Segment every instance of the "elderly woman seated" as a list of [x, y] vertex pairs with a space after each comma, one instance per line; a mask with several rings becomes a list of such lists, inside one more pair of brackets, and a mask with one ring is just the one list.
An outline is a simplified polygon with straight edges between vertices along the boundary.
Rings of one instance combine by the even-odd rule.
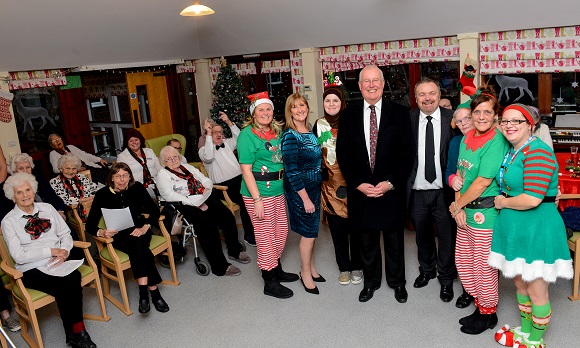
[[[64, 213], [66, 206], [61, 198], [57, 196], [55, 192], [51, 187], [48, 181], [44, 177], [35, 175], [35, 179], [38, 184], [38, 189], [34, 198], [36, 202], [43, 202], [51, 204], [56, 209], [63, 219], [65, 219], [65, 215]], [[34, 167], [33, 159], [27, 153], [19, 153], [11, 157], [8, 166], [8, 171], [10, 174], [21, 173], [25, 173], [32, 174], [32, 170]], [[12, 209], [14, 205], [10, 200], [7, 203], [9, 207], [8, 209]]]
[[81, 274], [76, 270], [63, 277], [59, 277], [46, 274], [41, 270], [48, 265], [58, 265], [66, 260], [73, 245], [73, 240], [70, 234], [70, 230], [63, 219], [51, 205], [46, 203], [36, 203], [34, 199], [38, 185], [33, 175], [26, 173], [16, 173], [7, 179], [3, 188], [6, 197], [15, 202], [15, 207], [6, 215], [1, 224], [3, 234], [10, 254], [15, 262], [15, 268], [23, 273], [22, 281], [26, 287], [42, 291], [55, 297], [66, 334], [66, 342], [74, 347], [96, 347], [86, 330], [83, 318], [83, 297], [81, 283]]
[[[139, 313], [146, 313], [150, 311], [149, 293], [151, 293], [152, 301], [157, 311], [162, 312], [169, 312], [169, 307], [160, 294], [157, 284], [161, 283], [162, 279], [156, 268], [154, 256], [149, 248], [152, 234], [150, 225], [157, 224], [160, 215], [159, 209], [142, 184], [135, 181], [130, 167], [122, 162], [118, 162], [112, 166], [107, 182], [107, 186], [97, 191], [86, 224], [86, 231], [98, 237], [113, 238], [113, 247], [128, 254], [133, 274], [139, 285]], [[129, 208], [133, 220], [134, 226], [119, 231], [110, 229], [101, 229], [98, 225], [103, 215], [102, 208], [111, 209], [120, 209]]]
[[83, 206], [79, 202], [80, 199], [94, 196], [94, 195], [97, 190], [97, 185], [84, 175], [77, 173], [81, 167], [81, 161], [78, 157], [71, 153], [67, 153], [58, 159], [58, 166], [60, 173], [58, 176], [50, 180], [50, 185], [56, 194], [63, 200], [66, 205], [78, 205], [77, 210], [83, 222], [86, 222], [86, 212]]
[[157, 176], [156, 181], [161, 197], [164, 201], [175, 203], [176, 207], [184, 216], [187, 221], [193, 225], [202, 248], [210, 264], [212, 273], [219, 276], [225, 275], [232, 276], [241, 274], [239, 268], [228, 263], [223, 254], [218, 226], [223, 232], [228, 252], [228, 258], [244, 264], [250, 262], [249, 256], [243, 251], [238, 239], [238, 233], [234, 216], [220, 200], [219, 196], [213, 192], [211, 180], [203, 175], [199, 170], [187, 164], [180, 164], [180, 155], [176, 149], [170, 146], [165, 146], [160, 153], [160, 164], [166, 168], [160, 170]]

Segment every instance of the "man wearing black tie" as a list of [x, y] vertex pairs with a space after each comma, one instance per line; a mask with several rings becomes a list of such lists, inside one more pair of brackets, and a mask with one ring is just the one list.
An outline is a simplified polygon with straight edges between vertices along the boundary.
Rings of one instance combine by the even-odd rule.
[[[441, 285], [440, 298], [443, 302], [450, 302], [454, 297], [453, 284], [456, 274], [454, 255], [456, 227], [451, 220], [447, 208], [453, 193], [449, 187], [444, 182], [444, 175], [447, 162], [448, 144], [454, 135], [451, 123], [453, 111], [439, 107], [440, 91], [438, 84], [434, 81], [429, 79], [424, 79], [415, 85], [415, 97], [419, 109], [412, 110], [410, 114], [412, 126], [413, 136], [417, 151], [414, 155], [414, 165], [406, 187], [409, 195], [409, 212], [415, 228], [419, 263], [419, 274], [414, 283], [414, 288], [421, 288], [427, 285], [430, 280], [438, 276]], [[438, 248], [436, 247], [434, 225], [438, 241]]]
[[341, 113], [337, 141], [337, 159], [347, 184], [349, 218], [355, 231], [361, 236], [360, 242], [364, 276], [364, 287], [359, 296], [359, 301], [365, 302], [372, 298], [375, 291], [381, 286], [382, 270], [382, 259], [379, 233], [383, 232], [386, 278], [388, 286], [394, 289], [396, 301], [403, 303], [407, 301], [404, 259], [405, 189], [408, 176], [412, 167], [415, 150], [412, 140], [411, 126], [407, 108], [401, 105], [392, 103], [383, 97], [384, 80], [382, 71], [377, 67], [372, 65], [364, 68], [359, 75], [359, 86], [364, 100], [350, 106]]

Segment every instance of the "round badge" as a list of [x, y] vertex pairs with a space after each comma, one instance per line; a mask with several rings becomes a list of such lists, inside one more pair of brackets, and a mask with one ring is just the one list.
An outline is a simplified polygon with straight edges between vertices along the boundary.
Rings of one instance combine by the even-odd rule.
[[484, 214], [480, 212], [476, 212], [474, 215], [474, 219], [475, 223], [479, 224], [483, 224], [485, 222], [485, 218]]

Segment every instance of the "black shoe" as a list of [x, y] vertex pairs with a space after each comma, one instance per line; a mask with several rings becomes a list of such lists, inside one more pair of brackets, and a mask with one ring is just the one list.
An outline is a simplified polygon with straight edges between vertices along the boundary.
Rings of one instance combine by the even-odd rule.
[[150, 310], [150, 304], [148, 296], [147, 298], [140, 298], [139, 303], [139, 307], [138, 309], [140, 313], [145, 314], [143, 313], [148, 313]]
[[449, 286], [441, 285], [440, 295], [440, 299], [444, 302], [449, 302], [453, 299], [454, 295], [453, 289], [452, 285]]
[[474, 298], [474, 297], [470, 295], [466, 292], [464, 291], [462, 295], [458, 297], [458, 298], [455, 305], [456, 305], [457, 308], [465, 308], [467, 307], [473, 302]]
[[312, 289], [307, 287], [306, 286], [302, 278], [301, 277], [301, 282], [306, 292], [313, 294], [319, 294], [319, 291], [317, 287], [316, 286], [313, 288]]
[[366, 302], [370, 300], [373, 296], [374, 292], [380, 288], [378, 287], [374, 288], [364, 287], [362, 291], [360, 292], [359, 297], [359, 301], [362, 302]]
[[282, 299], [289, 298], [293, 296], [293, 291], [286, 287], [280, 284], [278, 281], [274, 280], [265, 280], [264, 290], [264, 294], [270, 296]]
[[403, 286], [399, 287], [395, 287], [394, 290], [395, 294], [395, 298], [399, 303], [403, 303], [407, 302], [408, 296], [408, 294], [406, 288]]
[[326, 279], [321, 275], [317, 276], [319, 277], [312, 277], [313, 281], [316, 282], [326, 282]]
[[472, 314], [462, 318], [459, 320], [459, 324], [462, 325], [467, 325], [474, 321], [479, 315], [481, 315], [478, 308], [475, 308], [475, 310]]
[[472, 322], [461, 327], [461, 331], [464, 333], [473, 335], [480, 334], [489, 329], [493, 329], [497, 324], [498, 320], [497, 313], [491, 314], [481, 314]]
[[436, 278], [436, 271], [432, 271], [434, 272], [430, 272], [420, 273], [420, 274], [416, 279], [413, 285], [414, 288], [420, 288], [424, 287], [429, 284], [430, 279], [432, 279]]
[[91, 339], [89, 335], [86, 330], [84, 330], [76, 334], [67, 334], [66, 337], [66, 343], [71, 345], [72, 347], [79, 348], [96, 348], [97, 346]]
[[169, 311], [169, 307], [167, 303], [165, 302], [163, 298], [160, 297], [160, 298], [156, 300], [152, 300], [154, 306], [157, 311], [164, 313]]

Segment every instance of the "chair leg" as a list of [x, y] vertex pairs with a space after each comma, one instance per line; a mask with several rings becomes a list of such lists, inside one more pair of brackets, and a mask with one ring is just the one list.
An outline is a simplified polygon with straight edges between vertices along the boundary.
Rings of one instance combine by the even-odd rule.
[[27, 342], [30, 347], [44, 348], [37, 317], [35, 311], [31, 310], [32, 311], [27, 311], [30, 325], [33, 332], [34, 338], [30, 335], [28, 328], [28, 324], [21, 319], [21, 335], [26, 342]]
[[99, 279], [98, 275], [93, 281], [95, 290], [96, 290], [97, 296], [101, 310], [101, 315], [87, 314], [82, 315], [85, 319], [105, 322], [110, 320], [112, 318], [111, 317], [107, 315], [105, 306], [103, 293]]
[[163, 284], [169, 285], [178, 286], [180, 283], [177, 278], [175, 263], [173, 251], [169, 240], [169, 246], [166, 253], [169, 260], [171, 272], [172, 274], [172, 281], [163, 280], [162, 283]]
[[580, 278], [580, 246], [580, 242], [578, 239], [576, 242], [576, 247], [574, 253], [573, 267], [574, 267], [573, 290], [572, 295], [568, 297], [571, 301], [575, 301], [580, 300], [579, 286]]

